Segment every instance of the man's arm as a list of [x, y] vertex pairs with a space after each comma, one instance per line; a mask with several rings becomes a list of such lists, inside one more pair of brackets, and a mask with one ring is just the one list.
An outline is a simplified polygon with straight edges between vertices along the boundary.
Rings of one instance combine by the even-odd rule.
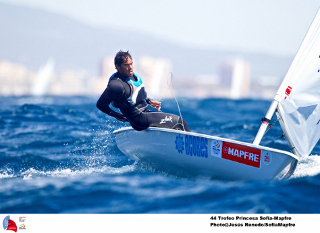
[[122, 87], [120, 83], [116, 81], [110, 81], [107, 87], [103, 93], [100, 97], [96, 105], [99, 110], [113, 117], [114, 117], [118, 120], [124, 122], [128, 121], [123, 115], [117, 112], [116, 112], [109, 107], [110, 104], [115, 98], [119, 93], [120, 92], [121, 94], [123, 90], [121, 89]]

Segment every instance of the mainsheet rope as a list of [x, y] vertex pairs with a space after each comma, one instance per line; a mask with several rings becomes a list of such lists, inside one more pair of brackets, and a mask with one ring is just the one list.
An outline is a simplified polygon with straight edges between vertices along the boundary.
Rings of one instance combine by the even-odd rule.
[[[168, 88], [165, 93], [165, 94], [161, 96], [161, 98], [157, 101], [161, 102], [159, 101], [167, 94], [168, 90], [169, 89], [176, 102], [179, 113], [181, 120], [181, 124], [183, 127], [184, 132], [185, 130], [185, 129], [182, 116], [179, 104], [174, 94], [171, 85], [172, 87], [172, 83], [173, 75], [171, 71], [167, 76], [167, 84]], [[178, 121], [176, 125], [179, 124], [180, 124]]]

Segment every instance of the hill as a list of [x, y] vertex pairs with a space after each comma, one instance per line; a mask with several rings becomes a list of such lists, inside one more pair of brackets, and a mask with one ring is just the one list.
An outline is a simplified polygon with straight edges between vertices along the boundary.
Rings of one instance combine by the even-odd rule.
[[109, 56], [114, 56], [119, 49], [125, 50], [129, 50], [135, 58], [142, 56], [150, 56], [170, 59], [172, 61], [173, 71], [176, 76], [182, 76], [191, 77], [198, 74], [216, 74], [218, 68], [222, 61], [231, 57], [239, 56], [247, 60], [251, 63], [251, 72], [253, 77], [268, 75], [277, 76], [284, 76], [291, 62], [293, 57], [285, 57], [268, 54], [251, 53], [239, 51], [225, 51], [218, 49], [200, 49], [192, 47], [188, 47], [169, 41], [163, 40], [153, 35], [137, 31], [104, 27], [96, 27], [76, 20], [58, 13], [27, 7], [0, 3], [0, 27], [2, 31], [0, 39], [0, 60], [5, 60], [26, 65], [29, 68], [35, 70], [51, 56], [56, 60], [56, 69], [61, 70], [68, 68], [86, 70], [90, 73], [95, 74], [99, 74], [99, 68], [102, 58]]

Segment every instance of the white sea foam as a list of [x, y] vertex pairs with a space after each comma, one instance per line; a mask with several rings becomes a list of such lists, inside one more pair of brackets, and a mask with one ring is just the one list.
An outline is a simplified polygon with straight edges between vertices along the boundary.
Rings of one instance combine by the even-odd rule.
[[21, 174], [24, 180], [25, 179], [31, 179], [34, 177], [42, 176], [57, 177], [68, 177], [75, 176], [88, 175], [97, 173], [116, 174], [121, 174], [134, 171], [135, 169], [135, 164], [131, 165], [127, 165], [119, 168], [111, 167], [106, 165], [101, 167], [91, 167], [80, 170], [73, 170], [68, 168], [66, 169], [59, 169], [52, 171], [39, 171], [33, 168], [31, 168]]
[[293, 175], [292, 178], [295, 178], [309, 176], [314, 176], [320, 174], [320, 156], [316, 155], [310, 155], [312, 156], [302, 157], [298, 164], [296, 170]]
[[0, 175], [0, 179], [9, 178], [11, 178], [15, 176], [13, 174], [9, 174], [6, 172], [2, 173], [1, 171]]

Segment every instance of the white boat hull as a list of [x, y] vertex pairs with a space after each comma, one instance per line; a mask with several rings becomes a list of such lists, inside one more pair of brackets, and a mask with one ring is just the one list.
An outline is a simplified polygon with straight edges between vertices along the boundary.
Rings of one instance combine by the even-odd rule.
[[153, 168], [172, 174], [193, 177], [198, 177], [223, 180], [270, 180], [275, 178], [280, 174], [284, 174], [288, 172], [289, 176], [293, 173], [298, 157], [289, 152], [279, 150], [261, 146], [218, 137], [176, 130], [156, 128], [149, 128], [143, 131], [136, 131], [130, 127], [126, 127], [114, 131], [118, 148], [126, 155], [130, 158], [143, 164], [147, 164]]

